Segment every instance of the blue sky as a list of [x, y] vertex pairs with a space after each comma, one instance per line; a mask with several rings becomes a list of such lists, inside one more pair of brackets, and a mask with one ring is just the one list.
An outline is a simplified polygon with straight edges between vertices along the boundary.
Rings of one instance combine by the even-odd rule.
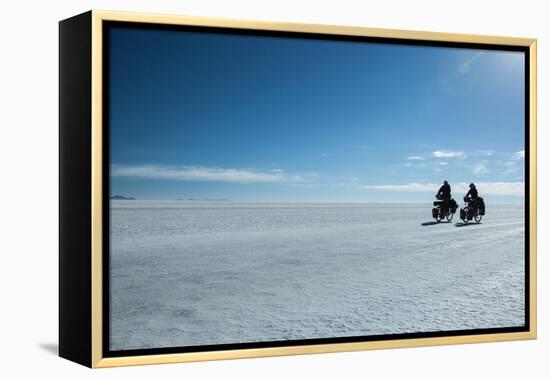
[[329, 201], [428, 202], [445, 178], [453, 185], [455, 197], [461, 198], [468, 182], [476, 181], [483, 197], [500, 202], [522, 202], [524, 175], [524, 62], [522, 53], [450, 48], [425, 47], [199, 33], [112, 28], [110, 39], [111, 193], [146, 199], [209, 198], [254, 201]]

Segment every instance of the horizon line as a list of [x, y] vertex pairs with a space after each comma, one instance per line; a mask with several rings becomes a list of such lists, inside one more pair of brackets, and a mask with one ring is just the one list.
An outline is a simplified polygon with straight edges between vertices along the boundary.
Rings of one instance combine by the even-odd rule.
[[[363, 204], [422, 204], [431, 203], [436, 200], [416, 201], [372, 201], [350, 200], [243, 200], [221, 199], [194, 199], [150, 198], [137, 198], [133, 197], [132, 199], [115, 199], [109, 198], [110, 201], [132, 202], [133, 201], [148, 201], [193, 202], [222, 202], [245, 203], [312, 203], [316, 204], [320, 203]], [[509, 202], [492, 202], [493, 205], [525, 205], [525, 201], [521, 201], [515, 202], [511, 201]]]

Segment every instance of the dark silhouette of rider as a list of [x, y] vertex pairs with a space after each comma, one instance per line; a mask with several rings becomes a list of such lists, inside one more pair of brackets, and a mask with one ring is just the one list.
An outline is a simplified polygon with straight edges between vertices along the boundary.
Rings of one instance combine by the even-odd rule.
[[473, 199], [474, 200], [478, 199], [478, 192], [476, 188], [474, 183], [472, 183], [469, 185], [469, 189], [470, 188], [465, 197], [469, 197]]
[[471, 201], [470, 201], [474, 207], [477, 206], [478, 199], [479, 197], [478, 192], [476, 188], [474, 183], [470, 183], [469, 188], [470, 188], [465, 197], [466, 198], [471, 198]]
[[440, 188], [436, 196], [436, 198], [437, 198], [444, 201], [444, 203], [448, 203], [449, 200], [450, 202], [451, 196], [451, 187], [446, 180], [445, 180], [443, 185]]

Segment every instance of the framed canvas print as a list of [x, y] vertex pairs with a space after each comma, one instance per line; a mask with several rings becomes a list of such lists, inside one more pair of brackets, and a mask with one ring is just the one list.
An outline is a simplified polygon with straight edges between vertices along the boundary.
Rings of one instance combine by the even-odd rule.
[[60, 22], [60, 315], [59, 352], [62, 357], [90, 367], [99, 367], [480, 342], [533, 339], [536, 335], [536, 41], [532, 39], [373, 29], [357, 27], [278, 23], [93, 11]]

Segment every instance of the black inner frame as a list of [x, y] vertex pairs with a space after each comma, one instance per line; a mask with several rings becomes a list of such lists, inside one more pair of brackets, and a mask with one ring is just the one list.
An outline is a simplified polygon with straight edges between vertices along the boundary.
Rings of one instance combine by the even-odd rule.
[[[102, 349], [103, 357], [117, 357], [164, 354], [244, 349], [328, 344], [405, 339], [471, 335], [495, 334], [530, 331], [530, 195], [530, 62], [529, 47], [491, 44], [411, 40], [393, 38], [356, 36], [295, 32], [253, 30], [232, 28], [174, 25], [116, 21], [103, 21], [103, 53], [102, 102], [103, 114], [102, 118], [103, 140], [102, 173], [103, 197], [102, 206], [103, 214], [102, 225], [104, 238], [102, 242], [103, 252], [102, 275], [103, 279], [102, 300], [103, 309], [102, 314], [103, 325], [102, 336]], [[119, 350], [110, 350], [110, 292], [110, 201], [110, 127], [109, 123], [110, 115], [110, 88], [109, 65], [110, 30], [113, 26], [119, 28], [163, 30], [207, 33], [324, 40], [423, 46], [523, 52], [524, 56], [524, 76], [525, 158], [525, 200], [524, 204], [525, 226], [525, 300], [525, 326], [461, 330], [456, 330], [360, 336], [253, 342], [209, 345], [163, 347], [159, 348]]]

